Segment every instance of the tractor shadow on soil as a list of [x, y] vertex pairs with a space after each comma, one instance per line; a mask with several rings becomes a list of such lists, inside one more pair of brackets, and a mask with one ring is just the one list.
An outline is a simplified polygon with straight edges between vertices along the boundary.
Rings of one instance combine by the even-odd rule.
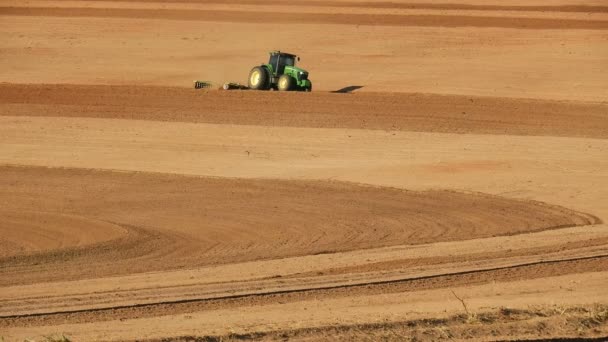
[[352, 85], [333, 91], [331, 92], [334, 93], [350, 93], [356, 90], [363, 88], [363, 86], [360, 86]]

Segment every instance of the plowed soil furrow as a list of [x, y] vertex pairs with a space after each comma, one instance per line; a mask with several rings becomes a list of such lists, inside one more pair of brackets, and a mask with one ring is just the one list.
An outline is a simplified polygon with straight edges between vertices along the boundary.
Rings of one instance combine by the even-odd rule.
[[[339, 340], [534, 340], [563, 338], [606, 339], [608, 330], [608, 203], [605, 198], [608, 181], [608, 4], [601, 0], [327, 0], [205, 0], [5, 0], [0, 6], [0, 278], [0, 341], [51, 340], [94, 341]], [[247, 83], [250, 69], [268, 60], [267, 51], [295, 52], [313, 84], [313, 92], [217, 91], [224, 82]], [[211, 89], [192, 89], [192, 80], [211, 82]]]
[[597, 238], [597, 239], [578, 241], [570, 241], [566, 243], [556, 245], [505, 251], [491, 251], [483, 253], [468, 253], [464, 255], [452, 255], [444, 257], [424, 257], [408, 259], [394, 260], [344, 267], [332, 267], [322, 271], [310, 272], [302, 272], [295, 275], [282, 276], [283, 279], [293, 277], [304, 277], [322, 274], [324, 275], [347, 274], [352, 274], [382, 270], [393, 270], [417, 267], [424, 265], [428, 266], [433, 265], [452, 263], [465, 263], [480, 260], [496, 259], [507, 256], [509, 257], [524, 256], [536, 256], [554, 254], [565, 251], [584, 247], [601, 246], [608, 245], [608, 238]]
[[150, 317], [161, 315], [176, 315], [193, 312], [220, 309], [236, 308], [244, 306], [257, 306], [279, 302], [284, 303], [289, 303], [330, 298], [396, 293], [482, 284], [490, 282], [505, 282], [526, 279], [533, 279], [577, 273], [608, 271], [608, 257], [603, 256], [551, 262], [541, 262], [523, 265], [494, 269], [418, 278], [399, 281], [383, 282], [332, 287], [328, 288], [287, 291], [254, 295], [232, 296], [216, 299], [194, 300], [184, 300], [175, 302], [125, 306], [102, 309], [85, 309], [76, 311], [8, 316], [0, 318], [0, 327], [47, 325], [96, 321]]
[[537, 258], [508, 258], [479, 261], [475, 263], [450, 264], [422, 271], [416, 268], [394, 273], [386, 272], [376, 272], [346, 277], [338, 277], [318, 275], [310, 278], [253, 280], [244, 282], [210, 284], [201, 286], [182, 286], [160, 287], [115, 291], [105, 293], [97, 291], [84, 292], [74, 295], [34, 297], [23, 297], [16, 299], [2, 300], [2, 312], [0, 318], [13, 318], [27, 316], [39, 316], [55, 314], [117, 309], [132, 307], [146, 307], [151, 305], [164, 304], [169, 305], [204, 301], [214, 299], [229, 299], [277, 294], [296, 293], [318, 290], [349, 289], [358, 287], [400, 283], [414, 280], [440, 278], [444, 276], [456, 276], [475, 273], [480, 273], [536, 265], [546, 265], [558, 263], [608, 258], [608, 250], [603, 246], [599, 248], [593, 248], [547, 256], [538, 262]]
[[58, 249], [64, 249], [90, 246], [112, 240], [120, 239], [127, 233], [122, 227], [105, 222], [101, 222], [77, 216], [58, 213], [50, 213], [34, 211], [4, 211], [0, 210], [0, 230], [2, 234], [0, 238], [0, 260], [6, 257], [46, 252], [53, 252]]
[[[31, 283], [39, 279], [54, 280], [75, 279], [186, 267], [342, 251], [406, 244], [416, 244], [516, 234], [565, 227], [599, 223], [599, 219], [564, 208], [535, 202], [521, 201], [480, 194], [465, 194], [447, 191], [415, 192], [334, 182], [222, 179], [139, 173], [120, 173], [105, 171], [27, 167], [1, 167], [0, 172], [0, 196], [6, 210], [20, 211], [33, 207], [43, 211], [86, 216], [95, 220], [111, 222], [130, 230], [127, 238], [89, 248], [60, 250], [28, 255], [18, 254], [1, 259], [3, 265], [1, 285]], [[8, 232], [13, 226], [5, 226]]]
[[[293, 6], [334, 7], [357, 8], [378, 8], [401, 9], [419, 9], [442, 10], [457, 10], [496, 11], [529, 11], [552, 12], [571, 12], [594, 13], [608, 13], [608, 6], [590, 5], [548, 5], [544, 6], [534, 5], [510, 5], [451, 3], [418, 3], [396, 2], [384, 2], [380, 1], [368, 2], [334, 1], [280, 1], [271, 4], [278, 7]], [[103, 0], [103, 2], [152, 3], [201, 3], [197, 0]], [[267, 3], [254, 0], [207, 0], [205, 4], [255, 5], [267, 5]], [[61, 3], [63, 0], [47, 0]]]
[[262, 24], [268, 23], [365, 25], [378, 26], [442, 27], [471, 27], [527, 29], [531, 30], [546, 29], [565, 29], [604, 30], [608, 29], [608, 21], [596, 20], [556, 19], [513, 17], [495, 17], [448, 15], [380, 15], [323, 13], [307, 16], [303, 16], [297, 13], [257, 12], [253, 15], [247, 11], [210, 11], [200, 10], [154, 9], [76, 8], [55, 8], [51, 7], [43, 8], [0, 7], [0, 15], [23, 16], [85, 17], [106, 18], [161, 19], [170, 20], [176, 20], [249, 23]]
[[339, 94], [332, 93], [286, 94], [246, 91], [225, 92], [219, 91], [203, 92], [190, 89], [167, 87], [104, 86], [86, 85], [36, 85], [0, 84], [0, 115], [114, 118], [129, 119], [271, 126], [344, 128], [439, 132], [566, 136], [579, 137], [608, 138], [608, 104], [577, 102], [469, 96], [422, 94], [389, 94], [373, 93]]

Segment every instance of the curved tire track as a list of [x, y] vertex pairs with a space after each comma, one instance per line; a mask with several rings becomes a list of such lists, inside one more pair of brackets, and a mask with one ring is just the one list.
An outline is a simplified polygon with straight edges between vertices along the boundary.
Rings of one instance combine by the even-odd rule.
[[476, 193], [462, 193], [451, 191], [430, 191], [418, 192], [337, 182], [221, 179], [155, 174], [31, 167], [1, 167], [0, 172], [0, 198], [8, 196], [14, 200], [6, 209], [20, 210], [29, 205], [51, 212], [58, 210], [125, 227], [129, 234], [124, 238], [87, 248], [79, 248], [16, 256], [2, 260], [1, 284], [5, 286], [41, 282], [91, 278], [222, 264], [349, 251], [390, 246], [456, 241], [495, 236], [504, 236], [599, 223], [599, 219], [561, 207], [542, 203], [509, 199]]
[[[244, 283], [252, 290], [238, 290], [233, 288], [234, 284], [219, 284], [218, 288], [224, 288], [222, 292], [216, 292], [204, 297], [200, 296], [201, 289], [189, 289], [199, 297], [170, 300], [158, 300], [158, 297], [151, 301], [122, 305], [107, 305], [106, 299], [102, 299], [102, 306], [90, 307], [79, 309], [47, 311], [40, 309], [35, 312], [25, 312], [14, 314], [0, 315], [0, 320], [14, 324], [21, 320], [26, 321], [30, 318], [110, 312], [127, 309], [141, 309], [146, 312], [146, 308], [163, 307], [162, 314], [167, 314], [166, 310], [169, 306], [176, 305], [202, 303], [209, 301], [219, 303], [236, 299], [244, 301], [242, 305], [246, 305], [247, 301], [255, 301], [255, 297], [267, 297], [296, 294], [308, 297], [313, 296], [320, 292], [331, 296], [333, 292], [362, 288], [367, 288], [369, 293], [385, 293], [386, 289], [375, 289], [373, 288], [389, 285], [397, 285], [409, 282], [417, 282], [429, 280], [440, 280], [455, 279], [459, 277], [483, 274], [483, 280], [477, 279], [477, 283], [498, 280], [494, 273], [501, 271], [522, 269], [536, 266], [559, 265], [563, 267], [573, 262], [598, 260], [600, 264], [590, 265], [591, 268], [578, 266], [577, 272], [603, 269], [608, 263], [608, 249], [606, 245], [591, 252], [587, 251], [579, 252], [580, 256], [565, 258], [561, 256], [520, 263], [514, 263], [502, 266], [477, 267], [470, 269], [462, 269], [457, 271], [423, 275], [417, 275], [405, 277], [401, 276], [393, 279], [384, 279], [375, 277], [367, 278], [358, 281], [349, 279], [342, 283], [327, 283], [319, 282], [317, 277], [306, 279], [296, 279], [290, 284], [285, 285], [277, 283], [276, 279], [269, 281], [254, 281]], [[552, 275], [572, 273], [572, 269], [567, 268], [561, 273], [554, 271]], [[4, 311], [11, 307], [11, 302], [2, 301]], [[452, 285], [449, 281], [441, 285], [436, 285], [435, 288], [446, 287]], [[37, 298], [42, 299], [34, 304], [38, 308], [45, 303], [43, 298]], [[137, 297], [137, 291], [120, 297]], [[163, 293], [164, 289], [154, 288], [156, 293]], [[78, 302], [87, 302], [87, 298], [77, 298]], [[57, 297], [58, 302], [64, 302], [66, 298]], [[139, 317], [138, 312], [131, 312], [135, 317]], [[100, 294], [96, 292], [94, 296], [99, 300]], [[19, 305], [21, 299], [12, 304]], [[296, 283], [295, 288], [288, 288]], [[496, 261], [490, 261], [489, 266]], [[108, 293], [110, 297], [116, 294]]]

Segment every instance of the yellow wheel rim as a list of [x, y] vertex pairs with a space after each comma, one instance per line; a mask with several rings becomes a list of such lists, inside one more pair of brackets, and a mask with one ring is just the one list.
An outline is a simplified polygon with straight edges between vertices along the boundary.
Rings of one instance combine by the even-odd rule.
[[254, 86], [258, 84], [260, 80], [260, 72], [257, 70], [253, 72], [250, 77], [250, 81], [251, 85], [255, 85]]
[[282, 78], [281, 80], [280, 78], [279, 85], [282, 89], [286, 89], [287, 85], [287, 80], [286, 78]]

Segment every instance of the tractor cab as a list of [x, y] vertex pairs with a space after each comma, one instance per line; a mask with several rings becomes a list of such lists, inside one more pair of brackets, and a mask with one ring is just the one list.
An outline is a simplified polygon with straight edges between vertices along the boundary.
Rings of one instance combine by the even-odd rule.
[[282, 53], [279, 51], [273, 51], [275, 52], [270, 52], [269, 65], [271, 65], [273, 69], [275, 75], [278, 76], [282, 75], [286, 66], [295, 66], [295, 62], [297, 58], [297, 56], [290, 54], [286, 53]]
[[294, 90], [303, 91], [312, 91], [312, 84], [308, 77], [308, 71], [294, 66], [300, 58], [295, 55], [278, 51], [269, 52], [269, 62], [253, 68], [250, 73], [248, 83], [249, 88], [256, 90], [273, 90], [290, 91]]

